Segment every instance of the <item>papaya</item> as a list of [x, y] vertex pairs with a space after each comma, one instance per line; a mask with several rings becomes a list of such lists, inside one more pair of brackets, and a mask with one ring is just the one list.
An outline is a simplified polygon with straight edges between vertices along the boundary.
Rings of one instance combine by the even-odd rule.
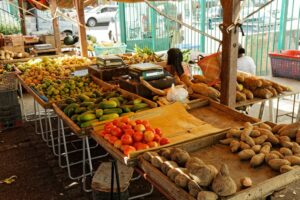
[[102, 97], [98, 97], [95, 101], [95, 102], [93, 103], [98, 104], [103, 101], [103, 98]]
[[103, 114], [103, 109], [96, 109], [95, 111], [97, 119], [98, 118], [100, 118]]
[[137, 104], [132, 107], [132, 111], [137, 111], [148, 107], [148, 104], [144, 103], [141, 103]]
[[120, 96], [116, 98], [120, 101], [118, 102], [124, 102], [125, 98], [122, 96]]
[[75, 99], [71, 98], [68, 98], [64, 101], [68, 104], [75, 103], [76, 102]]
[[117, 103], [114, 101], [110, 100], [108, 101], [104, 101], [98, 104], [98, 107], [102, 109], [112, 108], [116, 108], [117, 107]]
[[84, 107], [77, 107], [75, 110], [76, 115], [77, 114], [80, 114], [85, 112], [88, 110]]
[[104, 96], [106, 97], [104, 98], [110, 99], [108, 98], [116, 97], [120, 96], [119, 93], [115, 92], [117, 91], [113, 91], [111, 92], [107, 92]]
[[120, 102], [117, 97], [112, 97], [114, 98], [110, 98], [109, 101], [115, 101], [117, 104], [117, 106], [120, 106]]
[[131, 110], [130, 107], [127, 106], [123, 106], [123, 108], [122, 106], [123, 112], [127, 113], [132, 111]]
[[92, 105], [93, 106], [96, 104], [93, 102], [84, 102], [79, 105], [82, 107], [88, 107]]
[[80, 122], [84, 122], [89, 121], [95, 119], [96, 119], [96, 115], [92, 113], [86, 113], [88, 114], [81, 115], [80, 120]]
[[102, 95], [99, 91], [95, 91], [92, 93], [94, 93], [96, 97], [101, 97]]
[[121, 114], [123, 112], [121, 108], [112, 108], [110, 109], [105, 109], [103, 110], [103, 114], [110, 114], [114, 113]]
[[142, 99], [134, 99], [133, 102], [134, 106], [135, 105], [142, 103]]
[[77, 120], [78, 114], [74, 114], [73, 116], [72, 114], [71, 120], [75, 122], [77, 122]]
[[96, 119], [92, 119], [94, 120], [90, 120], [80, 124], [81, 129], [82, 128], [85, 128], [91, 126], [92, 126], [93, 122], [94, 123], [99, 121]]
[[80, 94], [79, 96], [78, 94], [78, 97], [81, 102], [85, 102], [89, 100], [90, 100], [90, 96], [89, 98], [88, 96], [84, 94]]
[[77, 108], [72, 107], [68, 109], [66, 114], [68, 114], [66, 115], [70, 117], [75, 113], [75, 109]]
[[102, 121], [114, 119], [119, 117], [119, 114], [115, 113], [110, 114], [102, 115], [99, 120]]
[[72, 103], [70, 104], [64, 108], [64, 113], [66, 113], [67, 114], [69, 109], [71, 108], [75, 108], [79, 107], [79, 104], [75, 103]]

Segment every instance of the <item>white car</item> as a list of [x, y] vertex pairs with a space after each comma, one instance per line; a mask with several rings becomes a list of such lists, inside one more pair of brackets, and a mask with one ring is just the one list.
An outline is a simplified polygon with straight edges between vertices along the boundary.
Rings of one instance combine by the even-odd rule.
[[116, 5], [106, 5], [98, 7], [92, 9], [85, 13], [85, 20], [87, 25], [91, 27], [93, 27], [97, 25], [97, 23], [108, 23], [113, 19], [114, 19], [116, 13], [118, 9], [118, 6]]

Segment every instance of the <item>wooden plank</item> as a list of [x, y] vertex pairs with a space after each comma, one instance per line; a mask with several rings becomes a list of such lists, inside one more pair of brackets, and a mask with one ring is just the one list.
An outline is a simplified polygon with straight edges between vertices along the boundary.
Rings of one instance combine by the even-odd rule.
[[226, 30], [229, 26], [233, 24], [237, 16], [240, 9], [240, 0], [220, 0], [223, 8], [223, 27], [222, 31], [223, 35], [222, 51], [221, 84], [221, 103], [234, 108], [236, 101], [236, 85], [237, 67], [238, 45], [238, 39], [239, 29], [236, 30], [234, 29], [228, 32]]
[[19, 12], [21, 27], [21, 31], [23, 35], [26, 35], [26, 27], [25, 22], [24, 7], [23, 0], [18, 0]]
[[87, 45], [87, 41], [86, 30], [84, 24], [85, 26], [84, 11], [84, 2], [80, 0], [73, 0], [77, 13], [78, 24], [79, 34], [80, 45], [81, 53], [82, 56], [87, 57], [88, 55]]
[[61, 53], [61, 48], [60, 33], [58, 21], [58, 15], [56, 14], [57, 10], [57, 4], [56, 0], [50, 0], [49, 5], [50, 5], [51, 15], [53, 19], [52, 20], [53, 30], [54, 34], [55, 44], [56, 51], [58, 54]]

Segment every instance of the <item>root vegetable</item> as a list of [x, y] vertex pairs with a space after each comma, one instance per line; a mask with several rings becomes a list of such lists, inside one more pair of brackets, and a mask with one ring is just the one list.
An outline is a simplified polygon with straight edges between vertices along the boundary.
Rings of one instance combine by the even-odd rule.
[[262, 164], [263, 164], [265, 158], [265, 154], [264, 153], [260, 153], [255, 155], [251, 158], [250, 163], [251, 167], [256, 167]]
[[274, 150], [269, 153], [275, 154], [279, 156], [279, 158], [283, 158], [284, 156], [278, 151]]
[[243, 131], [241, 134], [241, 140], [245, 142], [251, 146], [251, 147], [255, 145], [255, 143], [253, 139], [249, 136], [251, 132], [248, 134], [248, 131], [246, 132]]
[[162, 163], [161, 167], [161, 171], [165, 174], [167, 174], [169, 170], [173, 168], [177, 168], [178, 166], [176, 162], [172, 161], [166, 161]]
[[275, 125], [272, 129], [273, 134], [274, 133], [278, 133], [279, 130], [284, 127], [288, 125], [285, 124], [277, 124], [279, 125]]
[[236, 128], [233, 128], [231, 129], [227, 132], [226, 137], [229, 138], [233, 137], [240, 138], [241, 133], [242, 131], [241, 130]]
[[212, 189], [217, 195], [222, 196], [228, 196], [233, 194], [236, 193], [237, 189], [236, 183], [234, 181], [230, 176], [228, 167], [226, 164], [222, 164], [221, 168], [219, 172], [213, 181], [212, 185]]
[[263, 145], [260, 151], [260, 153], [266, 154], [270, 153], [271, 147], [268, 145]]
[[164, 161], [165, 161], [167, 160], [163, 157], [159, 156], [155, 156], [151, 158], [151, 164], [157, 168], [161, 169], [161, 165], [162, 165]]
[[252, 181], [250, 177], [244, 177], [240, 179], [240, 181], [242, 188], [247, 188], [252, 186]]
[[171, 156], [171, 160], [176, 162], [179, 166], [184, 166], [187, 161], [190, 157], [188, 152], [181, 150], [175, 150], [177, 151], [171, 152], [170, 158]]
[[288, 165], [282, 165], [280, 168], [280, 173], [285, 173], [294, 169], [292, 166]]
[[158, 154], [162, 156], [168, 160], [169, 160], [171, 159], [170, 155], [171, 153], [171, 149], [167, 148], [162, 148], [164, 149], [160, 149], [158, 153]]
[[246, 96], [246, 98], [251, 100], [251, 99], [255, 98], [254, 97], [253, 93], [249, 90], [245, 88], [244, 87], [242, 91]]
[[176, 185], [183, 188], [187, 188], [188, 184], [188, 183], [191, 179], [188, 175], [184, 174], [180, 174], [182, 173], [178, 174], [175, 178], [175, 181], [174, 181]]
[[251, 148], [255, 153], [259, 153], [261, 149], [261, 145], [255, 145]]
[[254, 141], [256, 145], [260, 145], [265, 142], [268, 138], [268, 136], [266, 135], [262, 135], [256, 138], [254, 138]]
[[287, 156], [293, 155], [293, 152], [288, 148], [282, 147], [282, 149], [281, 147], [279, 151], [282, 155]]
[[291, 141], [290, 137], [286, 136], [279, 136], [280, 143], [281, 142], [290, 142]]
[[159, 155], [155, 152], [146, 152], [143, 154], [143, 158], [148, 161], [151, 161], [152, 157], [157, 156]]
[[273, 144], [278, 144], [279, 142], [279, 140], [270, 130], [262, 128], [257, 128], [257, 127], [254, 129], [261, 131], [259, 132], [263, 135], [267, 135], [268, 137], [267, 141], [271, 142]]
[[200, 192], [199, 192], [197, 196], [197, 200], [216, 200], [218, 199], [218, 195], [216, 193], [209, 191], [202, 191]]
[[240, 141], [239, 145], [240, 143], [240, 148], [241, 150], [250, 149], [251, 148], [250, 145], [249, 145], [246, 143], [242, 141]]
[[167, 174], [168, 177], [174, 182], [175, 181], [175, 177], [179, 174], [180, 174], [184, 173], [182, 168], [173, 168], [169, 170]]
[[300, 145], [299, 144], [294, 142], [293, 145], [292, 150], [294, 154], [299, 154], [300, 152]]
[[297, 122], [286, 126], [283, 128], [279, 130], [279, 135], [282, 136], [287, 136], [291, 138], [295, 138], [296, 136], [297, 131], [300, 127], [300, 122]]
[[216, 175], [214, 170], [210, 167], [206, 165], [202, 165], [200, 166], [196, 166], [189, 169], [190, 173], [190, 176], [201, 186], [209, 186]]
[[225, 138], [227, 139], [220, 140], [220, 143], [225, 145], [229, 145], [233, 140], [237, 140], [233, 138]]
[[274, 170], [279, 171], [281, 166], [286, 165], [291, 165], [291, 164], [288, 160], [280, 159], [273, 159], [268, 162], [268, 163], [270, 167]]
[[281, 146], [284, 147], [291, 149], [293, 147], [293, 143], [292, 142], [284, 141], [282, 142], [280, 141]]
[[262, 134], [257, 130], [252, 130], [252, 132], [250, 134], [251, 137], [258, 137]]
[[194, 197], [197, 198], [198, 193], [201, 191], [203, 191], [203, 189], [195, 182], [197, 181], [191, 180], [188, 182], [188, 186], [189, 194], [190, 194]]
[[279, 159], [279, 156], [278, 155], [273, 153], [268, 153], [270, 154], [266, 154], [265, 157], [265, 161], [267, 164], [270, 160], [275, 159]]
[[246, 101], [247, 99], [246, 94], [243, 93], [239, 91], [236, 91], [236, 100], [237, 102], [242, 101]]
[[261, 128], [270, 130], [271, 132], [272, 130], [271, 126], [267, 125], [269, 124], [264, 123], [260, 123], [258, 126]]
[[295, 156], [291, 155], [292, 156], [285, 156], [284, 159], [287, 160], [292, 164], [290, 165], [300, 165], [300, 157]]
[[238, 153], [239, 158], [242, 160], [248, 160], [252, 158], [255, 154], [255, 152], [251, 149], [248, 149], [244, 150]]
[[196, 157], [190, 157], [187, 161], [185, 165], [186, 168], [189, 169], [192, 167], [190, 166], [197, 165], [204, 165], [204, 162], [200, 159]]
[[230, 144], [231, 153], [232, 151], [233, 153], [238, 151], [240, 146], [240, 142], [239, 142], [235, 140], [233, 140]]

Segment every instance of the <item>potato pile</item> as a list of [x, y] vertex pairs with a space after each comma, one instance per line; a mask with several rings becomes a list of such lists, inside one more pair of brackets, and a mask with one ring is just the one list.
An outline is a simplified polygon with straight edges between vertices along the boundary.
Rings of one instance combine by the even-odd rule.
[[[274, 96], [278, 96], [280, 94], [285, 91], [290, 91], [290, 88], [284, 86], [274, 82], [268, 80], [262, 79], [259, 77], [250, 75], [242, 72], [238, 72], [237, 76], [236, 91], [236, 100], [237, 102], [254, 99], [254, 97], [266, 99], [270, 98]], [[186, 80], [182, 80], [185, 84], [191, 88], [194, 93], [200, 94], [204, 96], [207, 96], [218, 101], [220, 97], [221, 84], [220, 82], [213, 84], [205, 76], [201, 75], [194, 75], [192, 81]]]
[[237, 192], [237, 188], [236, 184], [229, 174], [229, 170], [226, 164], [222, 165], [219, 171], [212, 165], [206, 164], [200, 159], [196, 157], [190, 157], [189, 153], [181, 149], [177, 148], [164, 148], [158, 152], [147, 152], [143, 154], [143, 158], [148, 161], [154, 166], [159, 169], [173, 181], [177, 186], [182, 188], [188, 191], [191, 195], [199, 200], [212, 199], [218, 199], [219, 195], [221, 197], [229, 196]]
[[275, 125], [273, 128], [267, 124], [263, 123], [257, 124], [259, 125], [255, 126], [248, 122], [244, 124], [244, 129], [238, 129], [234, 128], [229, 130], [226, 135], [226, 139], [220, 140], [220, 143], [227, 145], [229, 145], [231, 152], [238, 153], [239, 158], [242, 160], [250, 160], [250, 165], [254, 168], [266, 163], [274, 170], [284, 173], [291, 170], [300, 165], [300, 122], [288, 125], [284, 124]]

